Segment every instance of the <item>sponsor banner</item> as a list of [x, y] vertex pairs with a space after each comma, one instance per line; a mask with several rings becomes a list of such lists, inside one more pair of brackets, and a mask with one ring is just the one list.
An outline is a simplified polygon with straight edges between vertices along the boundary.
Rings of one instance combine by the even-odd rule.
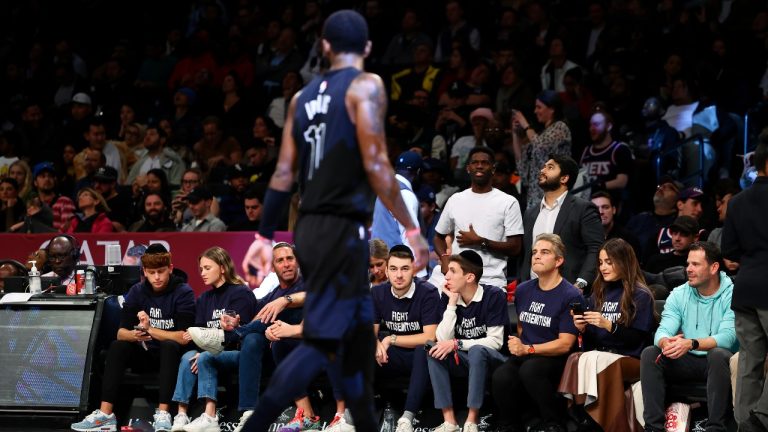
[[[123, 264], [133, 264], [135, 260], [126, 254], [129, 249], [139, 244], [148, 245], [161, 242], [172, 254], [174, 266], [186, 272], [189, 278], [189, 283], [198, 295], [206, 289], [199, 276], [197, 260], [198, 256], [209, 247], [219, 246], [227, 250], [233, 260], [238, 274], [248, 280], [252, 288], [256, 288], [257, 271], [254, 263], [260, 259], [258, 242], [254, 244], [255, 232], [187, 233], [174, 232], [142, 233], [123, 232], [104, 234], [78, 233], [74, 235], [80, 246], [79, 264], [106, 265], [107, 246], [119, 245]], [[29, 254], [35, 250], [45, 248], [55, 234], [0, 234], [0, 244], [2, 248], [0, 259], [15, 259], [23, 263], [27, 262]], [[292, 232], [275, 232], [275, 241], [285, 241], [292, 242]]]

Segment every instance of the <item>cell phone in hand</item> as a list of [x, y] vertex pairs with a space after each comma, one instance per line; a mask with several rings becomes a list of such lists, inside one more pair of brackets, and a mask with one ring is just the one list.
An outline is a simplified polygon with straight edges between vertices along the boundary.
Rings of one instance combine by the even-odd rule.
[[573, 313], [573, 315], [583, 315], [585, 311], [585, 309], [581, 302], [575, 302], [570, 305], [571, 310]]
[[135, 327], [134, 325], [134, 330], [136, 330], [140, 331], [145, 334], [147, 334], [147, 330], [144, 327], [137, 325]]

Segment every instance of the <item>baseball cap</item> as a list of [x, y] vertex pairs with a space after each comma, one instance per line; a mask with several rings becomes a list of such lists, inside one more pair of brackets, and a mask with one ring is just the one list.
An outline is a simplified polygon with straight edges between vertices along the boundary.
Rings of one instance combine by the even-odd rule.
[[669, 184], [673, 185], [676, 189], [678, 191], [683, 190], [684, 186], [681, 182], [677, 180], [673, 177], [668, 175], [665, 175], [660, 178], [658, 185], [660, 186], [665, 184]]
[[50, 172], [55, 173], [55, 168], [52, 162], [44, 161], [46, 162], [41, 162], [37, 164], [33, 167], [33, 178], [37, 177], [37, 176], [46, 171]]
[[396, 169], [407, 169], [414, 170], [422, 168], [423, 165], [421, 156], [417, 153], [412, 151], [407, 151], [400, 154], [397, 159], [395, 166]]
[[92, 105], [92, 101], [89, 95], [85, 93], [81, 92], [75, 94], [72, 98], [72, 103], [76, 103], [84, 105]]
[[189, 192], [186, 196], [186, 200], [192, 203], [196, 203], [202, 200], [209, 200], [213, 198], [212, 194], [207, 188], [203, 187], [197, 187]]
[[110, 166], [105, 166], [97, 169], [97, 170], [94, 174], [94, 180], [108, 182], [117, 181], [118, 173], [116, 169]]
[[488, 108], [481, 107], [476, 109], [471, 112], [470, 116], [470, 120], [471, 120], [477, 117], [484, 118], [489, 121], [493, 121], [494, 119], [493, 112]]
[[419, 202], [425, 202], [433, 205], [436, 201], [436, 197], [434, 191], [429, 185], [423, 184], [416, 190], [416, 195]]
[[700, 188], [696, 187], [690, 187], [685, 189], [679, 193], [679, 200], [684, 201], [691, 199], [700, 199], [704, 196], [704, 192]]
[[700, 228], [698, 223], [694, 217], [688, 216], [680, 216], [675, 219], [675, 221], [670, 225], [669, 229], [670, 231], [677, 232], [689, 235], [696, 234], [699, 232]]

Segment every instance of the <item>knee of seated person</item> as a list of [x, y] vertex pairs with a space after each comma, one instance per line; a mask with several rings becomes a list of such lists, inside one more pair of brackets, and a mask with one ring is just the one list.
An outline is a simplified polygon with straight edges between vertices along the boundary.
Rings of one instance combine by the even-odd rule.
[[661, 349], [654, 345], [652, 345], [647, 347], [642, 351], [641, 356], [641, 362], [645, 363], [649, 361], [651, 362], [655, 362], [657, 356], [661, 353]]
[[469, 348], [468, 354], [470, 361], [476, 360], [483, 359], [490, 353], [490, 348], [480, 345], [476, 345]]
[[259, 345], [266, 345], [267, 341], [266, 337], [260, 333], [250, 333], [244, 337], [241, 341], [241, 350], [246, 350], [251, 347]]
[[199, 356], [197, 360], [198, 364], [212, 361], [214, 356], [210, 353], [206, 351], [202, 351]]
[[726, 349], [718, 347], [714, 347], [716, 348], [710, 349], [707, 353], [707, 357], [709, 362], [716, 361], [728, 362], [731, 357], [734, 356], [732, 352]]

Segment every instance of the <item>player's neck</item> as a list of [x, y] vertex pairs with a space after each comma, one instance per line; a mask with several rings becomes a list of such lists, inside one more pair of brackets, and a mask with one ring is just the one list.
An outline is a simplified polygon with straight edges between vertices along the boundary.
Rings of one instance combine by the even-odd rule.
[[360, 70], [363, 70], [364, 62], [364, 58], [357, 54], [345, 53], [335, 55], [331, 61], [330, 71], [342, 69], [349, 67], [353, 67]]

